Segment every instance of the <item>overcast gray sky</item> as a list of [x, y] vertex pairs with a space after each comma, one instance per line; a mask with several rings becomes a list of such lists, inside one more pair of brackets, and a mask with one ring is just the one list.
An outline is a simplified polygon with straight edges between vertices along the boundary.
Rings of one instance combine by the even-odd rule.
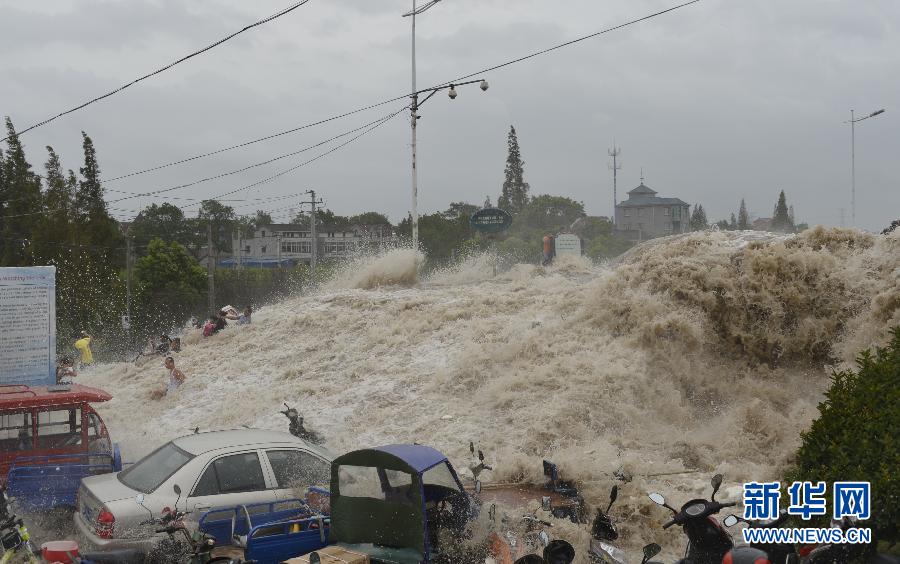
[[[583, 201], [589, 215], [611, 214], [612, 182], [607, 151], [614, 139], [622, 147], [619, 195], [638, 184], [642, 166], [646, 183], [664, 196], [703, 203], [711, 220], [727, 217], [744, 197], [752, 214], [768, 217], [782, 188], [800, 221], [839, 226], [842, 207], [850, 225], [850, 129], [844, 122], [853, 107], [859, 116], [884, 107], [887, 113], [856, 125], [857, 225], [875, 231], [900, 216], [900, 159], [896, 158], [900, 128], [900, 3], [895, 0], [702, 0], [699, 4], [484, 75], [492, 87], [485, 93], [469, 85], [452, 102], [442, 93], [423, 105], [419, 124], [420, 212], [443, 210], [451, 200], [481, 203], [488, 194], [495, 202], [502, 182], [508, 127], [516, 126], [532, 194], [560, 194]], [[410, 92], [410, 18], [401, 18], [412, 0], [313, 0], [295, 11], [110, 98], [23, 135], [28, 158], [41, 171], [47, 145], [55, 146], [67, 167], [79, 166], [81, 129], [93, 137], [106, 178], [242, 142]], [[20, 129], [116, 87], [290, 4], [290, 0], [67, 0], [0, 0], [0, 110]], [[678, 0], [445, 0], [416, 20], [419, 87], [435, 84], [677, 4]], [[229, 196], [238, 199], [277, 197], [314, 188], [339, 215], [376, 209], [398, 221], [410, 210], [409, 114], [401, 115], [353, 143], [276, 180]], [[238, 168], [311, 145], [400, 109], [406, 102], [397, 102], [357, 115], [194, 162], [108, 184], [106, 188], [134, 192], [158, 190]], [[204, 198], [234, 190], [321, 154], [335, 143], [236, 175], [168, 193], [181, 198]], [[262, 207], [281, 220], [298, 206], [295, 198], [271, 203], [232, 202], [240, 214]], [[168, 199], [163, 195], [110, 204], [118, 210], [133, 210]], [[191, 200], [169, 200], [187, 208]], [[115, 211], [121, 219], [134, 213]]]

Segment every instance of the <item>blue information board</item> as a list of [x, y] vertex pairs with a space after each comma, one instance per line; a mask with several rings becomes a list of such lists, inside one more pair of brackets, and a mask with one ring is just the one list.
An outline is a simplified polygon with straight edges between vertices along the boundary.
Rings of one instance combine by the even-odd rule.
[[56, 360], [55, 285], [55, 267], [50, 266], [34, 267], [0, 267], [0, 384], [55, 385]]

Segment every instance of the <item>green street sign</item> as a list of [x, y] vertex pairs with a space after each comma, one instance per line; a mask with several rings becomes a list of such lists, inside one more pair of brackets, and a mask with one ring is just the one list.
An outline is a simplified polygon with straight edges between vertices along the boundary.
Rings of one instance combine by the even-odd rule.
[[484, 233], [498, 233], [504, 231], [509, 228], [512, 222], [512, 218], [510, 214], [504, 210], [498, 208], [491, 207], [487, 208], [483, 208], [475, 212], [470, 218], [469, 222], [472, 227], [478, 231]]

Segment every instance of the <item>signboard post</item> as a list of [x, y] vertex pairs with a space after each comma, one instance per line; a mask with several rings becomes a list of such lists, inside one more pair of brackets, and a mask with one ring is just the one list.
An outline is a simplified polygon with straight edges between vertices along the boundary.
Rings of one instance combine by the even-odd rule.
[[496, 277], [497, 269], [496, 236], [509, 228], [512, 222], [512, 216], [506, 211], [499, 208], [490, 207], [486, 207], [477, 211], [471, 216], [469, 221], [472, 228], [480, 232], [492, 240], [492, 250], [494, 255], [493, 274]]
[[574, 256], [581, 256], [582, 252], [581, 245], [581, 239], [577, 235], [569, 233], [560, 233], [555, 240], [555, 248], [557, 256], [569, 255]]
[[0, 384], [55, 385], [56, 359], [55, 292], [55, 267], [50, 266], [34, 267], [0, 267], [0, 318], [3, 322], [3, 329], [0, 333]]

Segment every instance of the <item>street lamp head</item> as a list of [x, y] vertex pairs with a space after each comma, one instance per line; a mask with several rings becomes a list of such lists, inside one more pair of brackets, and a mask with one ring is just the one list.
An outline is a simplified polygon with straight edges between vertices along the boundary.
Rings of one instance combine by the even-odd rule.
[[486, 80], [482, 80], [480, 84], [480, 87], [482, 91], [487, 91], [489, 87], [489, 85], [487, 81]]
[[454, 85], [451, 84], [448, 93], [449, 98], [451, 99], [455, 99], [458, 95]]
[[880, 109], [870, 114], [870, 117], [876, 116], [885, 112], [885, 110], [884, 109]]

